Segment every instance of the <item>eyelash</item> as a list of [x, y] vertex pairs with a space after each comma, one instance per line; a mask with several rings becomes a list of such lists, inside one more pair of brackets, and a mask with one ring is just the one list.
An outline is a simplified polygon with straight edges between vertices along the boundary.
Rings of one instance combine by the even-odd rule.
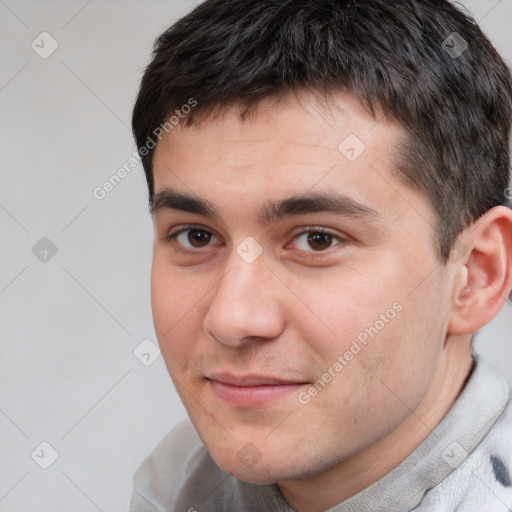
[[[202, 250], [201, 248], [193, 249], [183, 248], [177, 241], [177, 237], [181, 234], [187, 231], [194, 230], [202, 231], [210, 234], [218, 238], [217, 236], [201, 226], [193, 225], [185, 225], [180, 229], [163, 237], [163, 240], [173, 246], [174, 250], [181, 253], [190, 255], [192, 254], [196, 254]], [[348, 242], [348, 238], [343, 237], [332, 232], [324, 228], [318, 227], [309, 227], [309, 226], [294, 233], [293, 238], [294, 240], [303, 234], [312, 233], [320, 233], [328, 235], [340, 242], [324, 250], [314, 251], [301, 251], [308, 253], [308, 257], [313, 258], [321, 256], [337, 245], [340, 245]]]

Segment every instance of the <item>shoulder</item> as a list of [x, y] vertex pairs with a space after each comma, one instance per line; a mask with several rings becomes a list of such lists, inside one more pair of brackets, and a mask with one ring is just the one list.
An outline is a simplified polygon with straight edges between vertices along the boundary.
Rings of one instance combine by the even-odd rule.
[[510, 499], [509, 505], [512, 506], [512, 408], [512, 401], [510, 401], [503, 413], [479, 447], [480, 456], [484, 459], [488, 459], [488, 463], [492, 468], [492, 483], [509, 489], [508, 495]]
[[183, 502], [180, 506], [180, 510], [194, 509], [192, 501], [194, 495], [196, 500], [201, 487], [201, 483], [206, 477], [210, 480], [222, 479], [222, 472], [214, 463], [188, 418], [175, 426], [162, 440], [151, 454], [144, 461], [134, 476], [132, 499], [130, 505], [130, 512], [167, 512], [175, 510], [177, 502]]
[[[509, 402], [505, 409], [484, 438], [471, 454], [465, 454], [467, 458], [440, 484], [427, 493], [418, 510], [437, 510], [442, 511], [455, 510], [451, 506], [462, 512], [479, 512], [483, 510], [490, 512], [509, 512], [512, 508], [512, 402]], [[464, 450], [460, 448], [459, 456], [464, 459]]]

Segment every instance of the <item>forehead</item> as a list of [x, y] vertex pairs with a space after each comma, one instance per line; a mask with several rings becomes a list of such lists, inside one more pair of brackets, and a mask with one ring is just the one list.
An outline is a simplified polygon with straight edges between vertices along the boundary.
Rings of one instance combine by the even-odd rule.
[[398, 156], [399, 143], [406, 133], [402, 127], [379, 114], [374, 117], [355, 98], [341, 94], [328, 104], [311, 94], [289, 95], [279, 100], [267, 99], [260, 102], [247, 118], [241, 119], [239, 107], [229, 107], [219, 116], [189, 127], [180, 124], [162, 138], [155, 151], [153, 162], [156, 194], [167, 187], [206, 199], [222, 211], [255, 216], [265, 202], [316, 192], [320, 194], [334, 192], [341, 194], [383, 215], [400, 216], [412, 207], [423, 211], [423, 217], [430, 218], [432, 213], [424, 198], [398, 180], [395, 174], [395, 162]]
[[[374, 116], [353, 96], [339, 93], [323, 99], [316, 94], [303, 92], [294, 95], [290, 93], [277, 97], [273, 96], [259, 101], [242, 117], [242, 105], [233, 105], [220, 110], [213, 116], [204, 118], [200, 112], [198, 123], [191, 126], [180, 123], [159, 142], [154, 157], [157, 167], [161, 151], [170, 150], [185, 156], [191, 145], [201, 150], [210, 150], [208, 157], [227, 162], [231, 157], [240, 159], [240, 152], [257, 157], [259, 161], [267, 157], [277, 157], [278, 152], [281, 160], [287, 157], [303, 157], [312, 163], [322, 157], [336, 161], [341, 154], [353, 163], [364, 150], [366, 143], [371, 144], [373, 152], [378, 148], [374, 143], [376, 139], [388, 146], [405, 133], [401, 126], [388, 120], [378, 110]], [[342, 152], [350, 149], [350, 143], [344, 147], [338, 147], [349, 134], [356, 153]]]

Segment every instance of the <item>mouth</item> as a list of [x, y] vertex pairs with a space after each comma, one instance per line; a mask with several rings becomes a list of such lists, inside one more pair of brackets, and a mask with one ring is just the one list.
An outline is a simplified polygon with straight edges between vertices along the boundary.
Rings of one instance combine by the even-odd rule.
[[237, 376], [219, 373], [210, 375], [207, 379], [214, 394], [223, 402], [230, 407], [239, 408], [254, 408], [269, 405], [281, 399], [294, 392], [297, 393], [300, 388], [308, 384], [307, 382], [294, 380], [285, 380], [269, 376], [257, 375]]

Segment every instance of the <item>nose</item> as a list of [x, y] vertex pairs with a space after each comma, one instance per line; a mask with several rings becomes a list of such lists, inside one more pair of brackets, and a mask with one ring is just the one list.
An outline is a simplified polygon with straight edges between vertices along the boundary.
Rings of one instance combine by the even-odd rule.
[[266, 265], [262, 254], [255, 262], [249, 263], [245, 262], [235, 253], [230, 260], [229, 270], [221, 279], [216, 288], [204, 321], [205, 332], [212, 338], [225, 345], [238, 346], [253, 340], [267, 340], [274, 339], [282, 333], [286, 324], [286, 316], [283, 310], [284, 285]]

